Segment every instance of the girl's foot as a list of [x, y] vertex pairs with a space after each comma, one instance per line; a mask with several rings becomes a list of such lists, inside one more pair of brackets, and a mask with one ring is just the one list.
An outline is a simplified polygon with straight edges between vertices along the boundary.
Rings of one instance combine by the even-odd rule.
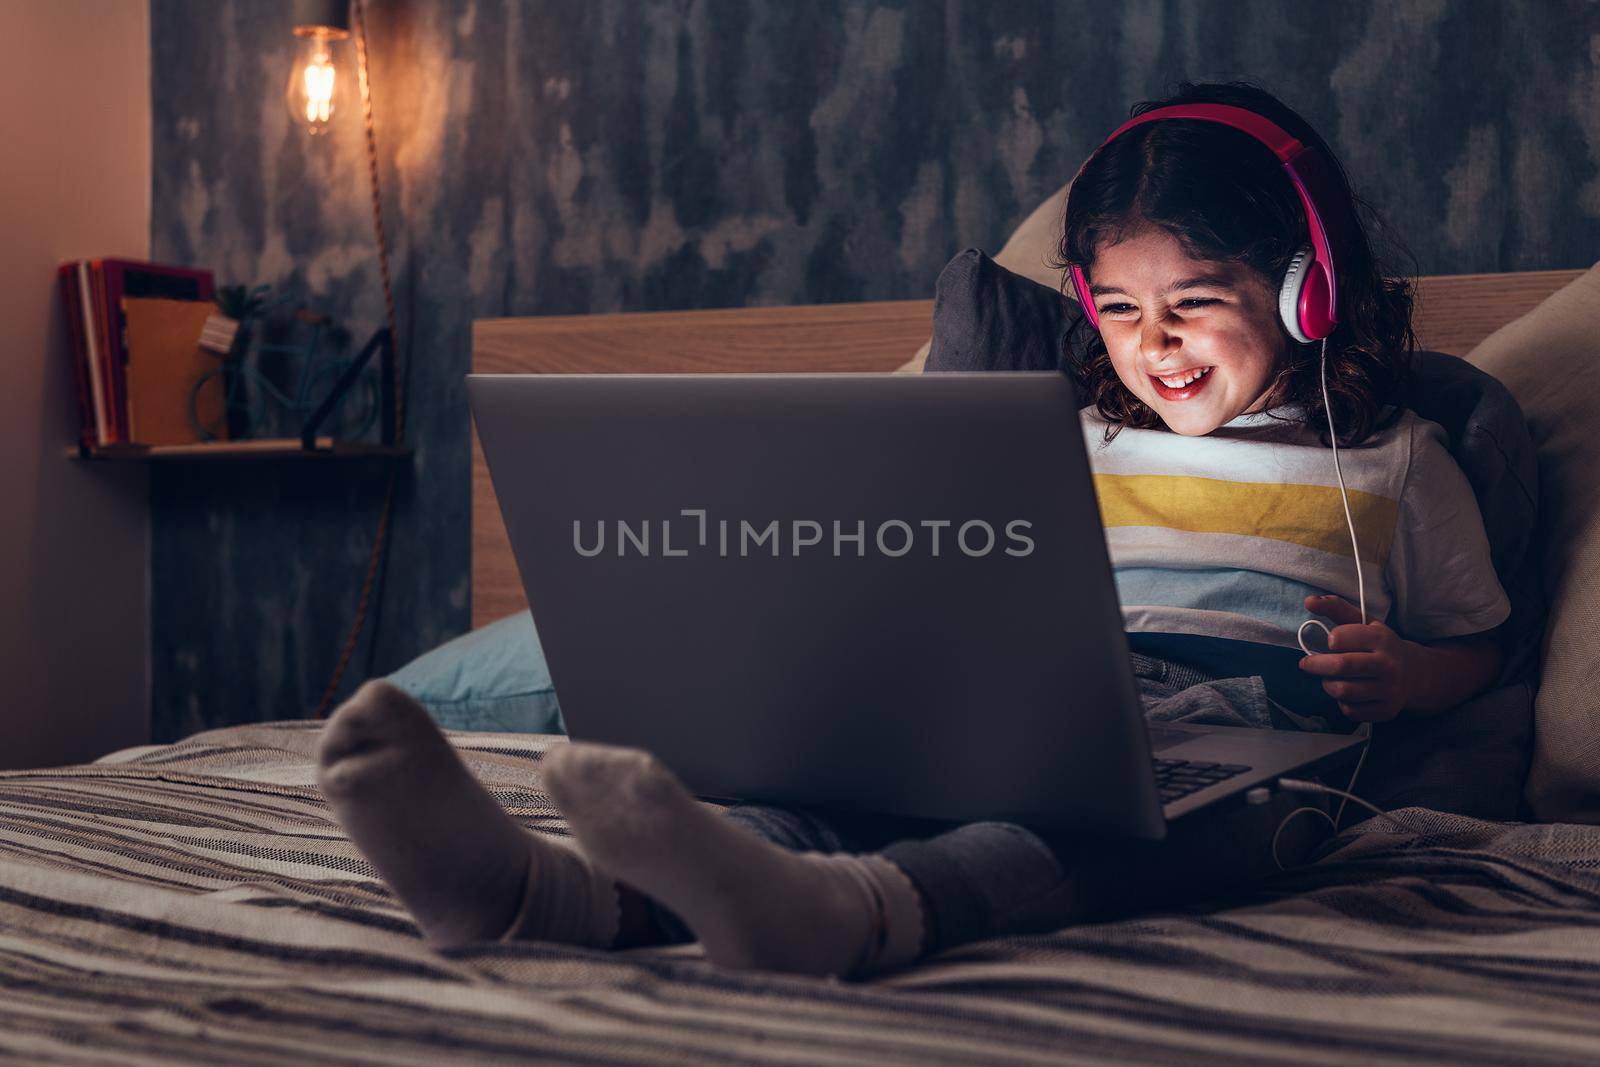
[[793, 852], [766, 841], [696, 801], [672, 773], [651, 754], [639, 749], [580, 742], [554, 748], [545, 756], [545, 785], [587, 854], [598, 865], [672, 909], [698, 935], [710, 960], [722, 966], [819, 975], [850, 975], [907, 962], [918, 954], [922, 936], [921, 904], [914, 886], [899, 868], [883, 857]]
[[420, 704], [388, 682], [368, 682], [328, 720], [318, 747], [319, 785], [343, 828], [415, 919], [430, 942], [443, 947], [504, 937], [609, 947], [617, 935], [617, 889], [613, 879], [596, 869], [573, 846], [521, 828], [471, 774]]

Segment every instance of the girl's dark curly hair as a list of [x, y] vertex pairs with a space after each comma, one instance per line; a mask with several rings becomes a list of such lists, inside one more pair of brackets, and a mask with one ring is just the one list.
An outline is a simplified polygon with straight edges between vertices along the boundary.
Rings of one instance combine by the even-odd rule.
[[[1067, 205], [1057, 267], [1079, 264], [1087, 275], [1097, 250], [1151, 225], [1173, 236], [1195, 259], [1239, 262], [1255, 270], [1276, 293], [1294, 252], [1310, 243], [1308, 224], [1293, 184], [1272, 152], [1250, 135], [1215, 122], [1171, 119], [1134, 128], [1093, 156], [1074, 181]], [[1397, 255], [1410, 259], [1372, 210], [1354, 195], [1342, 166], [1313, 127], [1268, 92], [1245, 82], [1223, 84], [1180, 84], [1174, 97], [1135, 105], [1132, 115], [1177, 103], [1231, 104], [1259, 113], [1305, 144], [1316, 147], [1329, 163], [1344, 204], [1318, 204], [1322, 212], [1350, 211], [1348, 226], [1329, 226], [1344, 237], [1333, 236], [1339, 322], [1328, 341], [1328, 393], [1342, 443], [1359, 443], [1397, 418], [1416, 339], [1411, 325], [1413, 268], [1397, 279], [1384, 276], [1367, 231], [1382, 233]], [[1158, 415], [1121, 384], [1102, 340], [1084, 318], [1069, 362], [1082, 395], [1109, 421], [1108, 438], [1125, 426], [1148, 428], [1162, 425]], [[1266, 409], [1293, 402], [1304, 406], [1301, 420], [1327, 444], [1327, 424], [1319, 378], [1319, 344], [1297, 344], [1279, 323], [1289, 356], [1269, 390]]]

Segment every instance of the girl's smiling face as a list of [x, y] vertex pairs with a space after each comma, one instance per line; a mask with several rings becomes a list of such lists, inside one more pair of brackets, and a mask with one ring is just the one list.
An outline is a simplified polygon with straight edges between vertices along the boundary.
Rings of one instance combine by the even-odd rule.
[[1254, 270], [1240, 263], [1195, 260], [1172, 235], [1150, 226], [1118, 243], [1099, 248], [1087, 272], [1103, 338], [1113, 367], [1124, 386], [1157, 414], [1171, 431], [1190, 436], [1206, 435], [1242, 413], [1259, 410], [1291, 343], [1277, 318], [1277, 294]]

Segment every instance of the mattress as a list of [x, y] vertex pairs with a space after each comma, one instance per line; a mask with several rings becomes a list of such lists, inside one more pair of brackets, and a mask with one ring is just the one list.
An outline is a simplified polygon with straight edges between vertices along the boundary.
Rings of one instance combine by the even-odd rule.
[[[1346, 831], [1322, 861], [1276, 880], [1252, 895], [1174, 914], [961, 946], [916, 966], [862, 984], [716, 969], [691, 945], [613, 953], [543, 943], [485, 944], [443, 953], [430, 950], [329, 816], [313, 781], [314, 724], [285, 723], [214, 730], [177, 744], [129, 750], [88, 765], [0, 775], [0, 1058], [33, 1064], [497, 1064], [518, 1062], [858, 1064], [1235, 1063], [1596, 1063], [1600, 1047], [1600, 827], [1492, 824], [1410, 808], [1406, 816], [1428, 835], [1396, 834], [1378, 819]], [[540, 753], [563, 740], [542, 735], [453, 735], [469, 766], [524, 825], [548, 833], [566, 832], [539, 786]]]

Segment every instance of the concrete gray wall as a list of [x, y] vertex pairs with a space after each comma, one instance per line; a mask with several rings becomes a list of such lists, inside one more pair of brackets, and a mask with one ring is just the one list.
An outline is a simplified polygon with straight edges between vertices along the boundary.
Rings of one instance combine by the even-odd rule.
[[[1371, 202], [1387, 213], [1429, 274], [1589, 266], [1600, 247], [1600, 5], [1588, 0], [1362, 0], [1341, 4], [1287, 4], [1272, 0], [993, 3], [988, 0], [550, 0], [385, 1], [372, 4], [374, 80], [404, 346], [411, 359], [413, 469], [403, 484], [376, 643], [363, 647], [356, 672], [389, 670], [468, 625], [468, 418], [462, 389], [473, 317], [927, 297], [946, 258], [969, 244], [994, 249], [1138, 101], [1177, 79], [1251, 78], [1278, 92], [1325, 133]], [[152, 0], [155, 172], [152, 248], [159, 258], [212, 265], [221, 279], [289, 285], [365, 334], [382, 319], [358, 123], [313, 142], [290, 127], [279, 98], [291, 47], [283, 4], [266, 0]], [[300, 715], [323, 690], [351, 617], [382, 494], [382, 470], [293, 468], [160, 470], [154, 484], [154, 697], [158, 736], [175, 737], [203, 724]]]
[[71, 359], [55, 285], [57, 264], [73, 258], [146, 257], [150, 230], [151, 151], [147, 4], [142, 0], [60, 0], [53, 4], [0, 4], [0, 39], [6, 42], [6, 61], [0, 65], [4, 165], [0, 167], [0, 437], [0, 496], [6, 503], [0, 522], [0, 665], [6, 695], [0, 703], [0, 767], [32, 767], [82, 761], [146, 739], [149, 723], [146, 471], [138, 464], [89, 464], [67, 458], [78, 437], [77, 401]]

